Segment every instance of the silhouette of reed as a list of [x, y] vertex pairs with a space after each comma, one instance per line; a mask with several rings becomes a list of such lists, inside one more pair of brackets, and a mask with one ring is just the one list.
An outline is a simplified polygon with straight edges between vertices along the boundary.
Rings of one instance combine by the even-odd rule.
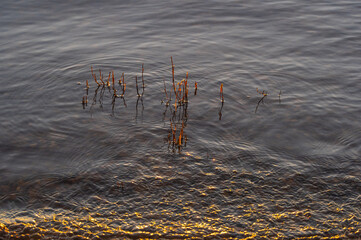
[[83, 96], [82, 102], [83, 108], [84, 110], [85, 108], [86, 105], [87, 107], [88, 99], [87, 101], [87, 96]]
[[221, 106], [218, 113], [219, 117], [219, 120], [221, 120], [222, 116], [222, 111], [224, 103], [223, 101], [221, 104]]
[[136, 111], [135, 120], [137, 123], [138, 115], [138, 111], [139, 99], [141, 102], [142, 107], [141, 112], [141, 118], [143, 122], [143, 117], [144, 105], [142, 96], [138, 96], [136, 103]]
[[258, 108], [261, 102], [262, 103], [264, 104], [264, 100], [268, 95], [268, 93], [264, 90], [261, 92], [258, 88], [256, 89], [257, 93], [258, 93], [264, 96], [258, 101], [255, 111], [256, 114], [258, 109]]
[[145, 86], [144, 79], [144, 64], [142, 64], [142, 94], [141, 94], [143, 97], [144, 93]]
[[137, 76], [135, 76], [136, 86], [137, 96], [139, 97], [142, 95], [139, 94], [138, 85]]

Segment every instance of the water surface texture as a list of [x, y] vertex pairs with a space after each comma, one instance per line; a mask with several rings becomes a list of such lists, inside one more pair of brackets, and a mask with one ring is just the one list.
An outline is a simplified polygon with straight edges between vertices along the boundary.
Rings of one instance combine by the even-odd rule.
[[[0, 130], [0, 239], [117, 239], [121, 238], [176, 239], [300, 239], [361, 238], [361, 97], [361, 4], [359, 0], [325, 1], [286, 0], [282, 1], [75, 1], [13, 1], [3, 0], [0, 9]], [[175, 95], [173, 90], [171, 56], [174, 62], [176, 82], [180, 82], [188, 72], [189, 102], [173, 112]], [[117, 94], [122, 92], [118, 81], [124, 71], [126, 86], [124, 98], [112, 99], [113, 87], [97, 87], [90, 70], [92, 66], [99, 82], [99, 68], [107, 81], [109, 72], [114, 71]], [[173, 101], [167, 107], [164, 81]], [[135, 75], [143, 96], [137, 97]], [[144, 64], [144, 92], [141, 86], [142, 64]], [[220, 84], [224, 89], [224, 104], [220, 99]], [[88, 103], [81, 104], [86, 95]], [[199, 86], [195, 95], [195, 81]], [[90, 86], [86, 92], [86, 79]], [[180, 143], [178, 137], [183, 132]]]

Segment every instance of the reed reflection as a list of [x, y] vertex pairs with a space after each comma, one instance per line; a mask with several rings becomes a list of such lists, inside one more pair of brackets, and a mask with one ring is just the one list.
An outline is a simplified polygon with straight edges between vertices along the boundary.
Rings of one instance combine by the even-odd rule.
[[219, 117], [219, 120], [221, 120], [222, 116], [222, 111], [224, 103], [223, 101], [221, 104], [221, 106], [218, 113]]
[[141, 105], [141, 119], [143, 122], [143, 113], [144, 109], [143, 96], [141, 95], [142, 96], [138, 96], [136, 103], [136, 107], [135, 120], [137, 124], [138, 114], [138, 109], [139, 101], [140, 99]]

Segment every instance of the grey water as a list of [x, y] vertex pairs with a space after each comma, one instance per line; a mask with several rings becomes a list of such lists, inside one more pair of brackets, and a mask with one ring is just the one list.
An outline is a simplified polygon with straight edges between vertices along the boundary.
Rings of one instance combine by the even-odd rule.
[[[361, 4], [358, 0], [328, 1], [284, 0], [280, 1], [148, 1], [144, 0], [128, 1], [13, 1], [3, 0], [0, 9], [0, 239], [112, 239], [125, 238], [172, 239], [271, 238], [294, 239], [360, 238], [361, 210], [361, 97]], [[182, 112], [172, 113], [175, 96], [173, 91], [171, 56], [174, 62], [176, 82], [180, 82], [188, 72], [189, 100]], [[107, 80], [109, 72], [114, 71], [116, 93], [121, 94], [120, 77], [125, 74], [126, 90], [123, 98], [113, 99], [113, 87], [98, 87], [92, 76], [91, 66], [99, 81], [99, 68]], [[180, 146], [170, 136], [175, 125], [185, 133]], [[135, 77], [141, 87], [142, 64], [144, 84], [143, 96], [137, 97]], [[164, 86], [173, 97], [168, 107]], [[224, 104], [220, 99], [220, 84], [224, 89]], [[87, 103], [81, 104], [86, 95]], [[86, 79], [90, 87], [86, 91]]]

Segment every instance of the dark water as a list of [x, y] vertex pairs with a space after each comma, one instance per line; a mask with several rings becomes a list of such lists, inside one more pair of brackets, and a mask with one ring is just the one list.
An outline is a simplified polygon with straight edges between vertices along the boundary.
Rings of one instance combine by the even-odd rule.
[[[44, 239], [193, 238], [197, 239], [244, 238], [254, 239], [271, 238], [291, 239], [298, 238], [361, 238], [361, 124], [361, 80], [361, 5], [359, 1], [178, 1], [107, 1], [49, 1], [2, 1], [0, 12], [0, 69], [1, 75], [0, 104], [0, 239]], [[171, 55], [174, 61], [176, 82], [180, 82], [189, 72], [189, 102], [173, 114], [171, 105], [166, 108], [163, 79], [166, 83], [168, 93], [172, 92], [172, 76]], [[112, 105], [113, 88], [97, 87], [89, 70], [92, 65], [99, 81], [99, 68], [107, 80], [109, 71], [114, 71], [116, 80], [125, 72], [126, 90], [124, 99], [116, 98]], [[141, 86], [142, 63], [144, 66], [144, 95], [138, 100], [135, 87], [135, 74]], [[177, 137], [183, 125], [184, 136], [180, 147], [173, 143], [172, 130], [176, 126]], [[89, 80], [88, 103], [82, 106], [86, 80]], [[221, 82], [225, 88], [223, 108], [219, 95]], [[262, 101], [257, 89], [268, 94]], [[197, 95], [193, 95], [195, 81], [198, 85]], [[116, 82], [116, 90], [122, 91]]]

